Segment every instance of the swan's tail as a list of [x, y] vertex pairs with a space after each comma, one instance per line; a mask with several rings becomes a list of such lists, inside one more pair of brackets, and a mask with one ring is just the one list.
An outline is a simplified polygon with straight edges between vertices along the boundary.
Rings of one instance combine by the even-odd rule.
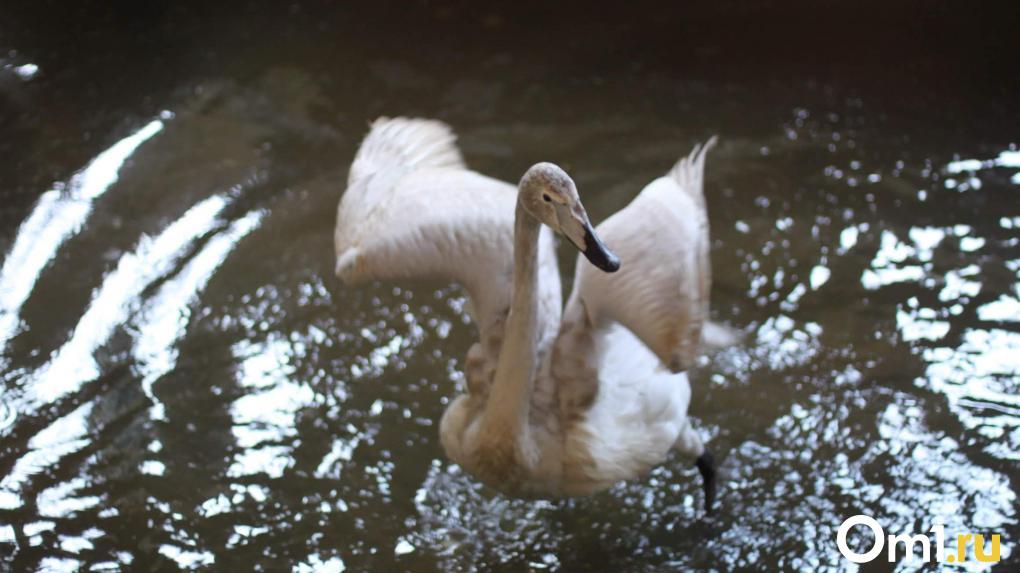
[[462, 156], [455, 143], [456, 137], [449, 126], [441, 121], [400, 117], [394, 118], [380, 117], [372, 123], [370, 130], [360, 146], [350, 169], [348, 185], [352, 185], [359, 180], [381, 171], [400, 168], [429, 167], [464, 167]]
[[696, 145], [689, 155], [680, 159], [669, 172], [668, 176], [674, 180], [678, 185], [697, 200], [699, 204], [703, 204], [703, 176], [706, 153], [717, 144], [717, 136], [713, 135], [706, 143]]

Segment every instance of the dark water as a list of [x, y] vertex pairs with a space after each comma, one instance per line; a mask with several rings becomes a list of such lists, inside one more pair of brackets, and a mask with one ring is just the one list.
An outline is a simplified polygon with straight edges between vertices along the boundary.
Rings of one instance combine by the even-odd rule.
[[[204, 9], [98, 4], [74, 8], [44, 5], [0, 9], [0, 253], [0, 565], [15, 570], [519, 570], [854, 569], [835, 549], [835, 530], [851, 514], [871, 514], [891, 533], [920, 532], [943, 522], [950, 538], [961, 532], [1001, 535], [1002, 571], [1017, 565], [1020, 464], [1020, 131], [1008, 43], [1015, 17], [965, 5], [814, 6], [632, 9], [572, 5], [530, 14], [456, 4], [278, 6], [226, 2]], [[444, 460], [436, 423], [457, 386], [462, 357], [473, 336], [460, 290], [439, 284], [344, 289], [332, 276], [332, 224], [347, 167], [369, 120], [380, 114], [427, 115], [453, 124], [471, 167], [513, 181], [535, 160], [556, 160], [573, 174], [594, 220], [611, 214], [697, 142], [716, 132], [723, 142], [709, 158], [706, 183], [713, 237], [714, 315], [744, 332], [744, 341], [692, 372], [693, 414], [725, 471], [718, 516], [704, 520], [694, 466], [673, 458], [644, 479], [587, 499], [521, 502], [488, 492]]]

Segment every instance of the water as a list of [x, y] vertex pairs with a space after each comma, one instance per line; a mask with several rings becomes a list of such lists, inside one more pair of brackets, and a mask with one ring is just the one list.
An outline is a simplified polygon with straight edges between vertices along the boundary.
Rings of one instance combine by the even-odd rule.
[[[373, 6], [264, 9], [226, 2], [205, 12], [121, 7], [117, 13], [11, 11], [2, 59], [4, 208], [0, 209], [0, 564], [16, 570], [215, 569], [224, 570], [524, 570], [849, 569], [835, 549], [835, 529], [848, 516], [865, 512], [896, 534], [945, 523], [947, 533], [1002, 534], [1003, 571], [1016, 566], [1020, 454], [1020, 154], [1008, 86], [975, 68], [997, 36], [975, 33], [954, 60], [887, 23], [876, 46], [840, 47], [862, 21], [806, 31], [819, 49], [792, 59], [783, 47], [757, 45], [761, 30], [735, 46], [711, 8], [669, 31], [670, 18], [608, 23], [585, 18], [575, 29], [564, 7], [542, 30], [525, 29], [523, 15], [438, 3], [393, 13]], [[471, 167], [513, 182], [535, 160], [558, 161], [574, 175], [593, 220], [604, 219], [697, 142], [717, 132], [723, 141], [708, 159], [707, 188], [713, 239], [713, 315], [743, 331], [743, 343], [707, 360], [692, 375], [692, 412], [724, 469], [717, 517], [703, 519], [697, 470], [682, 459], [670, 459], [645, 478], [587, 499], [520, 502], [489, 492], [445, 461], [437, 439], [437, 421], [460, 380], [458, 370], [473, 335], [461, 290], [444, 285], [384, 285], [347, 290], [332, 277], [332, 227], [346, 169], [369, 120], [382, 113], [436, 116], [453, 124]], [[734, 22], [803, 33], [795, 13], [762, 14], [728, 5]], [[911, 65], [889, 69], [890, 49]], [[943, 28], [972, 30], [964, 17]], [[573, 254], [564, 247], [562, 269], [570, 269]], [[644, 50], [633, 38], [650, 29]], [[78, 32], [82, 47], [60, 39]]]

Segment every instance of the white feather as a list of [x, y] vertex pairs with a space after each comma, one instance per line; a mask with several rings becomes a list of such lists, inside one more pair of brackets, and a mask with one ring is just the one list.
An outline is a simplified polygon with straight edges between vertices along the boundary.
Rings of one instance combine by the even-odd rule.
[[701, 345], [701, 332], [707, 318], [710, 275], [708, 226], [702, 184], [705, 153], [716, 143], [713, 137], [704, 147], [698, 146], [688, 157], [682, 158], [668, 174], [653, 181], [630, 204], [597, 227], [598, 233], [604, 242], [616, 251], [622, 262], [621, 269], [613, 274], [603, 273], [579, 259], [570, 305], [583, 301], [593, 323], [598, 326], [609, 321], [621, 323], [632, 331], [673, 371], [683, 371], [694, 365]]
[[[467, 170], [448, 127], [436, 121], [386, 117], [374, 122], [351, 167], [348, 188], [340, 203], [335, 236], [338, 275], [351, 285], [373, 280], [440, 278], [462, 283], [471, 297], [482, 340], [467, 353], [468, 392], [451, 402], [439, 426], [446, 454], [482, 480], [516, 495], [570, 495], [591, 493], [641, 475], [664, 460], [672, 448], [693, 457], [701, 454], [704, 446], [688, 420], [690, 387], [684, 371], [696, 358], [707, 316], [709, 275], [707, 218], [702, 190], [704, 158], [714, 139], [679, 161], [669, 173], [648, 185], [632, 203], [598, 227], [598, 235], [622, 259], [621, 271], [607, 275], [580, 259], [574, 289], [560, 322], [562, 299], [551, 234], [543, 225], [537, 239], [524, 202], [525, 182], [518, 188]], [[538, 258], [534, 284], [528, 282], [532, 270], [514, 270], [514, 248], [519, 262]]]
[[[480, 344], [470, 356], [469, 385], [491, 380], [503, 335], [502, 328], [510, 303], [513, 262], [512, 241], [516, 190], [513, 186], [466, 169], [449, 126], [437, 121], [404, 118], [376, 119], [358, 151], [351, 169], [350, 182], [339, 204], [334, 239], [337, 276], [353, 287], [375, 280], [441, 279], [458, 283], [466, 289], [471, 300], [469, 309], [480, 331]], [[543, 311], [539, 327], [543, 337], [549, 340], [555, 333], [559, 321], [562, 293], [551, 230], [544, 228], [539, 248], [539, 296]]]

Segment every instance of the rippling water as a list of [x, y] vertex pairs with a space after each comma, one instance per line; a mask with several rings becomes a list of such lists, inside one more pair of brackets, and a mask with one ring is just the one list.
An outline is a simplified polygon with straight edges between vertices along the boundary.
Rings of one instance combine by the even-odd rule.
[[[859, 512], [873, 516], [890, 532], [923, 532], [942, 522], [950, 539], [960, 532], [1002, 535], [1003, 568], [1017, 561], [1020, 404], [1020, 150], [1002, 128], [1015, 118], [1000, 105], [951, 104], [802, 75], [769, 79], [709, 74], [687, 77], [651, 60], [531, 59], [497, 47], [466, 53], [453, 46], [413, 55], [406, 48], [332, 52], [292, 33], [280, 58], [215, 47], [187, 73], [175, 66], [153, 73], [167, 87], [144, 93], [148, 103], [109, 103], [119, 121], [86, 138], [71, 137], [76, 154], [31, 143], [14, 172], [21, 183], [63, 173], [3, 210], [0, 241], [0, 563], [18, 570], [198, 569], [331, 571], [536, 569], [622, 571], [754, 568], [844, 570], [834, 533], [844, 519]], [[673, 458], [646, 477], [590, 498], [540, 502], [509, 499], [487, 490], [443, 459], [437, 421], [459, 383], [463, 355], [473, 336], [462, 291], [447, 285], [383, 285], [347, 290], [332, 277], [332, 226], [347, 167], [368, 120], [382, 112], [435, 115], [454, 125], [471, 166], [510, 181], [537, 159], [558, 161], [574, 174], [593, 219], [606, 218], [698, 141], [719, 132], [723, 142], [707, 161], [707, 191], [713, 238], [713, 313], [743, 332], [742, 344], [708, 359], [692, 374], [693, 414], [724, 469], [717, 517], [704, 519], [696, 468]], [[27, 50], [0, 59], [4, 93], [23, 113], [64, 79]], [[61, 133], [69, 119], [48, 118], [25, 133]], [[484, 14], [475, 24], [498, 30], [503, 20]], [[432, 14], [440, 24], [461, 17], [438, 9]]]

